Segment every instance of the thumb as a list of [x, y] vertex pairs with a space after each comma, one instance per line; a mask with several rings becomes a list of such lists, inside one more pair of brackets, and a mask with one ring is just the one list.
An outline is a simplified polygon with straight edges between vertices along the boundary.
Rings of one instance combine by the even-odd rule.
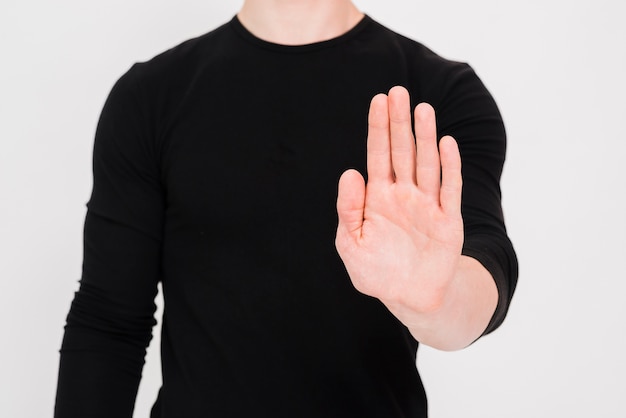
[[351, 169], [344, 172], [340, 178], [338, 188], [337, 209], [339, 221], [338, 232], [346, 233], [354, 239], [360, 237], [363, 220], [365, 200], [365, 182], [363, 177], [357, 170]]

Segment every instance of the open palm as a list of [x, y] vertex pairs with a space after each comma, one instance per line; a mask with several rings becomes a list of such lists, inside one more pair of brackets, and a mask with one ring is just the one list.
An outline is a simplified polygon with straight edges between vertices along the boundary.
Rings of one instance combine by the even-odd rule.
[[388, 95], [380, 94], [373, 98], [370, 107], [367, 152], [368, 183], [356, 170], [347, 170], [340, 179], [337, 206], [339, 218], [336, 241], [336, 246], [354, 285], [361, 292], [380, 299], [402, 321], [404, 311], [429, 312], [437, 309], [455, 275], [463, 242], [463, 223], [460, 210], [462, 185], [460, 156], [456, 142], [452, 137], [442, 137], [438, 148], [434, 109], [424, 102], [415, 108], [415, 137], [412, 130], [409, 94], [403, 87], [393, 87]]

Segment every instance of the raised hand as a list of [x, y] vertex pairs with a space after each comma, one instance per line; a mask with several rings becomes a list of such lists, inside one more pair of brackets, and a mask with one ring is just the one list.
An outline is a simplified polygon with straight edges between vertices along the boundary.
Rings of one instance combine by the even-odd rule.
[[380, 299], [413, 333], [419, 340], [421, 330], [438, 324], [439, 320], [430, 321], [442, 312], [455, 308], [445, 305], [456, 298], [454, 283], [458, 276], [463, 240], [463, 222], [460, 209], [462, 188], [461, 161], [456, 141], [451, 137], [442, 137], [438, 148], [434, 109], [424, 102], [415, 108], [415, 137], [412, 132], [409, 94], [403, 87], [393, 87], [388, 95], [380, 94], [373, 98], [370, 106], [367, 151], [368, 182], [355, 170], [347, 170], [340, 179], [337, 206], [339, 218], [336, 240], [336, 246], [354, 285], [360, 292]]

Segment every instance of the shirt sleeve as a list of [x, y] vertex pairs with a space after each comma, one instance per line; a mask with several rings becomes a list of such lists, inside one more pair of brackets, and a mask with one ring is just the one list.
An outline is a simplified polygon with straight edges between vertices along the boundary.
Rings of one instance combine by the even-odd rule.
[[506, 315], [516, 286], [518, 274], [518, 264], [515, 252], [506, 230], [502, 208], [500, 182], [506, 151], [506, 134], [501, 115], [493, 98], [471, 67], [467, 64], [457, 63], [438, 95], [442, 98], [436, 107], [438, 118], [439, 136], [451, 135], [457, 140], [461, 154], [463, 183], [462, 206], [465, 235], [462, 253], [476, 259], [490, 272], [496, 283], [499, 297], [496, 310], [485, 332], [487, 334], [499, 327]]
[[55, 411], [56, 418], [85, 417], [131, 417], [143, 366], [146, 348], [151, 339], [155, 308], [154, 300], [160, 275], [160, 256], [164, 203], [160, 179], [158, 160], [147, 117], [142, 105], [134, 67], [119, 80], [113, 88], [104, 106], [96, 132], [93, 159], [93, 191], [89, 201], [84, 230], [84, 257], [82, 277], [69, 312], [62, 345]]

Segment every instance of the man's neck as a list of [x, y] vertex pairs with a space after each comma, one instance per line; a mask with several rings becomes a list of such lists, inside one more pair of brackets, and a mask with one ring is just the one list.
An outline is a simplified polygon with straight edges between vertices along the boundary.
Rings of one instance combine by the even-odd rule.
[[363, 15], [353, 4], [350, 0], [245, 0], [244, 4], [238, 15], [239, 20], [246, 29], [259, 38], [271, 42], [286, 45], [304, 45], [331, 39], [344, 34], [352, 28], [362, 19]]

